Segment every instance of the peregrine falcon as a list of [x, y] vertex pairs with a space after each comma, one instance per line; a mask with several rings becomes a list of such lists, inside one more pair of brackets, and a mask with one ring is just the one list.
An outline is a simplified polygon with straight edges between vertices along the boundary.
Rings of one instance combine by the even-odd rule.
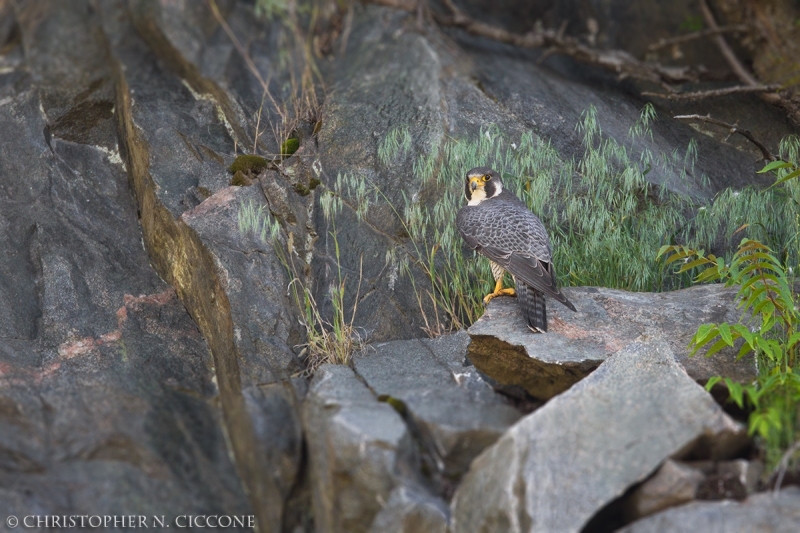
[[[525, 320], [531, 330], [535, 332], [547, 332], [547, 323], [545, 293], [575, 312], [575, 307], [558, 288], [553, 267], [550, 240], [540, 219], [529, 210], [526, 205], [511, 192], [504, 188], [499, 174], [490, 168], [478, 167], [468, 171], [466, 176], [465, 193], [468, 204], [459, 210], [456, 220], [458, 230], [467, 245], [489, 259], [496, 284], [494, 291], [484, 298], [485, 304], [498, 295], [516, 295]], [[514, 278], [516, 289], [503, 289], [503, 276], [506, 269]]]

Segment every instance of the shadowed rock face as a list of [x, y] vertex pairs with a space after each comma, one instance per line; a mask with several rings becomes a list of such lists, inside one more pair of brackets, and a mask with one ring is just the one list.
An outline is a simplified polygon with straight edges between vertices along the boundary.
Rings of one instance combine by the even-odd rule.
[[179, 513], [252, 513], [225, 441], [210, 348], [171, 287], [159, 278], [142, 246], [135, 201], [130, 192], [127, 175], [117, 152], [113, 117], [113, 83], [100, 29], [81, 11], [86, 5], [76, 3], [31, 3], [20, 9], [16, 20], [22, 33], [27, 73], [16, 71], [0, 77], [0, 228], [0, 365], [0, 513], [7, 515], [46, 514], [121, 514], [164, 515], [170, 521]]
[[737, 323], [742, 315], [735, 305], [736, 291], [716, 284], [663, 293], [632, 293], [611, 289], [586, 287], [565, 289], [565, 293], [578, 310], [574, 313], [552, 301], [548, 306], [551, 317], [549, 332], [545, 334], [533, 334], [526, 328], [515, 300], [511, 298], [498, 298], [492, 301], [485, 314], [468, 329], [472, 342], [469, 347], [469, 359], [501, 389], [513, 394], [519, 389], [537, 398], [547, 399], [567, 389], [587, 375], [612, 354], [628, 345], [645, 332], [665, 336], [678, 360], [692, 378], [701, 383], [716, 375], [727, 376], [744, 384], [755, 378], [755, 364], [751, 356], [736, 360], [738, 349], [728, 348], [710, 359], [699, 355], [689, 357], [689, 344], [699, 324], [724, 322]]
[[[270, 99], [205, 2], [35, 0], [0, 4], [0, 515], [54, 514], [216, 514], [256, 516], [261, 531], [444, 531], [449, 518], [448, 499], [473, 460], [523, 415], [463, 364], [467, 341], [465, 333], [433, 341], [418, 339], [432, 311], [390, 255], [408, 245], [406, 230], [383, 199], [360, 218], [355, 207], [358, 191], [340, 191], [345, 206], [334, 224], [320, 214], [320, 195], [346, 173], [368, 177], [397, 206], [404, 196], [434, 205], [445, 187], [416, 179], [414, 161], [448, 139], [473, 139], [490, 122], [516, 138], [527, 130], [552, 142], [566, 159], [583, 150], [573, 124], [590, 102], [597, 107], [607, 136], [623, 142], [642, 104], [605, 80], [597, 90], [592, 79], [560, 59], [553, 69], [533, 64], [535, 56], [489, 42], [417, 28], [413, 17], [389, 8], [353, 5], [351, 24], [343, 10], [333, 47], [338, 53], [318, 60], [327, 90], [314, 122], [298, 125], [299, 148], [278, 171], [265, 171], [251, 187], [233, 187], [227, 168], [241, 152], [277, 153], [282, 139], [254, 132], [280, 120], [278, 105], [290, 104], [290, 74], [281, 53], [291, 36], [279, 20], [269, 24], [253, 16], [253, 2], [217, 0], [216, 5], [270, 86]], [[588, 354], [572, 383], [650, 327], [679, 331], [668, 340], [681, 361], [689, 323], [727, 315], [725, 295], [643, 296], [603, 290], [573, 289], [581, 313], [571, 318], [554, 313], [565, 343]], [[350, 368], [323, 368], [308, 387], [298, 355], [306, 336], [290, 292], [295, 274], [308, 282], [324, 313], [330, 312], [329, 288], [338, 283], [337, 259], [345, 277], [347, 310], [359, 299], [355, 323], [375, 345]], [[699, 170], [711, 174], [710, 189], [699, 180], [676, 184], [664, 170], [647, 176], [695, 196], [714, 194], [725, 178], [738, 185], [750, 180], [750, 155], [696, 134], [688, 127], [664, 119], [647, 145], [654, 153], [684, 150], [690, 138], [699, 138]], [[282, 258], [258, 232], [244, 230], [239, 219], [245, 205], [271, 213], [280, 226], [283, 250], [292, 245], [298, 270], [289, 274]], [[398, 126], [409, 127], [411, 150], [387, 164], [378, 159], [379, 144]], [[683, 299], [703, 302], [702, 312], [677, 321]], [[685, 362], [692, 378], [700, 381], [715, 371], [696, 361]], [[641, 312], [620, 326], [619, 308]], [[420, 288], [426, 276], [412, 263]], [[493, 301], [487, 319], [505, 303]], [[521, 346], [500, 335], [493, 341]], [[639, 470], [623, 481], [640, 480]]]

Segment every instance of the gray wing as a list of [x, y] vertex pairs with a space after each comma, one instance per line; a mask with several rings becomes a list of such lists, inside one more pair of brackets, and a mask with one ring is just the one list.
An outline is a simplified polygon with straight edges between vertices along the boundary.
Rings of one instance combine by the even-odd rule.
[[574, 308], [567, 298], [559, 291], [551, 263], [552, 256], [549, 238], [542, 222], [520, 201], [509, 201], [498, 199], [489, 199], [476, 206], [464, 206], [457, 215], [457, 227], [468, 246], [489, 258], [532, 287], [551, 296], [573, 310]]

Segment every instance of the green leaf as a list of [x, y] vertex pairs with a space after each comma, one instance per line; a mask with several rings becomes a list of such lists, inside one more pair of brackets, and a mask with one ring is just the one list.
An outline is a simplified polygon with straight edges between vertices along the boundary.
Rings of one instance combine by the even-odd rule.
[[766, 173], [775, 169], [788, 168], [792, 166], [792, 163], [786, 162], [781, 160], [777, 160], [769, 163], [756, 173]]
[[664, 254], [669, 251], [674, 250], [676, 247], [672, 245], [665, 245], [661, 246], [657, 254], [656, 259], [658, 259]]
[[723, 339], [721, 338], [711, 346], [706, 353], [704, 357], [710, 357], [716, 353], [720, 351], [730, 345]]
[[728, 389], [730, 397], [736, 404], [739, 408], [744, 408], [743, 390], [741, 384], [734, 382], [729, 378], [724, 378], [725, 383]]
[[797, 178], [800, 174], [800, 169], [798, 169], [783, 177], [777, 181], [772, 185], [773, 187], [778, 185], [791, 179]]
[[800, 332], [795, 332], [795, 333], [791, 335], [787, 341], [787, 349], [789, 349], [793, 346], [799, 341], [800, 341]]
[[758, 348], [770, 359], [774, 361], [776, 356], [776, 355], [770, 342], [763, 338], [759, 336], [756, 340]]
[[749, 342], [745, 342], [740, 349], [737, 355], [737, 359], [740, 359], [746, 355], [754, 351], [751, 343]]
[[723, 341], [729, 346], [733, 347], [733, 338], [731, 334], [730, 326], [726, 323], [720, 323], [718, 327], [720, 336]]
[[714, 385], [715, 385], [719, 382], [722, 381], [722, 377], [718, 376], [712, 376], [707, 382], [705, 386], [705, 390], [710, 392]]
[[697, 332], [692, 339], [690, 346], [694, 345], [693, 355], [697, 350], [709, 342], [718, 335], [718, 330], [716, 324], [704, 324], [699, 327]]
[[683, 273], [696, 267], [709, 264], [714, 265], [716, 264], [706, 258], [702, 257], [700, 258], [685, 264], [680, 268], [679, 273]]

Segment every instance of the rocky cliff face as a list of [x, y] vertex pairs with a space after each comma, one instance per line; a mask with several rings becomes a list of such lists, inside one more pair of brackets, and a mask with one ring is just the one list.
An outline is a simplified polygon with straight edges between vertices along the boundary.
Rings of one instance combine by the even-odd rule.
[[[709, 198], [723, 188], [753, 183], [754, 156], [670, 120], [656, 122], [651, 137], [625, 141], [644, 103], [595, 71], [587, 75], [563, 60], [554, 69], [537, 65], [534, 55], [494, 43], [422, 28], [414, 16], [386, 7], [346, 5], [317, 40], [321, 103], [280, 135], [261, 133], [290, 109], [302, 73], [284, 52], [294, 36], [283, 23], [255, 18], [250, 2], [46, 1], [0, 2], [0, 351], [0, 516], [52, 515], [255, 516], [260, 531], [358, 531], [579, 530], [668, 460], [724, 460], [743, 456], [742, 428], [719, 409], [696, 383], [714, 373], [701, 363], [685, 365], [684, 339], [699, 318], [732, 314], [732, 296], [724, 291], [684, 292], [667, 298], [581, 289], [584, 314], [564, 318], [549, 350], [572, 359], [577, 345], [583, 346], [581, 370], [541, 394], [493, 375], [477, 359], [493, 355], [474, 343], [476, 369], [466, 358], [471, 339], [492, 337], [529, 363], [535, 357], [507, 339], [484, 325], [431, 340], [423, 332], [435, 330], [436, 305], [417, 296], [426, 283], [424, 265], [401, 260], [409, 245], [409, 230], [392, 211], [408, 198], [435, 206], [445, 190], [462, 185], [421, 180], [416, 162], [451, 140], [475, 139], [491, 124], [513, 140], [528, 132], [549, 141], [566, 161], [582, 148], [574, 125], [591, 103], [604, 123], [603, 135], [633, 148], [668, 154], [695, 141], [699, 157], [688, 180], [668, 164], [654, 168], [647, 178], [687, 197]], [[307, 286], [325, 317], [333, 311], [329, 287], [344, 285], [343, 303], [368, 346], [349, 367], [324, 365], [308, 380], [300, 347], [308, 338], [293, 291]], [[229, 167], [242, 152], [277, 156], [287, 136], [299, 139], [299, 148], [277, 165], [247, 178], [251, 185], [233, 186]], [[560, 496], [584, 502], [570, 517], [536, 514]], [[380, 189], [382, 196], [363, 209], [364, 190], [345, 185], [348, 176], [359, 176]], [[321, 200], [325, 191], [335, 191], [341, 208], [336, 218], [324, 217]], [[620, 440], [603, 447], [583, 445], [611, 427]], [[791, 131], [762, 106], [764, 120], [776, 132]], [[385, 155], [386, 139], [402, 131], [401, 150]], [[543, 402], [593, 371], [588, 380], [535, 411]], [[578, 426], [563, 447], [557, 431], [572, 422]], [[796, 513], [796, 493], [786, 493], [780, 508]], [[746, 361], [734, 367], [736, 378], [747, 379], [752, 369]], [[515, 321], [505, 301], [490, 308]], [[580, 484], [592, 493], [550, 492]], [[276, 226], [278, 247], [268, 237], [267, 218]], [[587, 482], [599, 471], [609, 473], [605, 484]], [[743, 97], [736, 105], [766, 106]], [[687, 315], [699, 298], [706, 307]], [[621, 416], [633, 402], [642, 409]], [[664, 304], [675, 312], [658, 316]]]

